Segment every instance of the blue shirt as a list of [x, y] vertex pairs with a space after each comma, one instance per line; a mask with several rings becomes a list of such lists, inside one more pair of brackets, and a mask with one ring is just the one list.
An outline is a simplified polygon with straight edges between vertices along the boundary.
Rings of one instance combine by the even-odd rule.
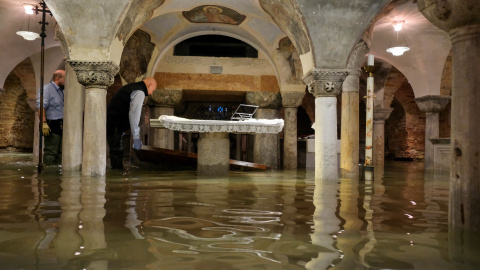
[[[51, 120], [63, 119], [64, 99], [64, 91], [58, 87], [55, 83], [51, 82], [45, 85], [44, 86], [43, 108], [45, 109], [46, 119]], [[40, 109], [40, 89], [37, 92], [37, 99], [36, 101], [37, 109]]]

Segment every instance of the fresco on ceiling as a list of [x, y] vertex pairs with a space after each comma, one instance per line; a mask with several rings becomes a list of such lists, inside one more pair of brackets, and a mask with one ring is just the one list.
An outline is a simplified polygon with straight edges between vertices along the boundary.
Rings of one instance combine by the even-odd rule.
[[225, 24], [238, 25], [243, 22], [246, 17], [232, 9], [220, 6], [214, 5], [204, 5], [191, 9], [193, 10], [182, 12], [183, 16], [189, 21], [193, 23], [220, 23]]
[[155, 44], [151, 42], [151, 38], [149, 34], [141, 30], [136, 30], [133, 34], [129, 39], [124, 47], [120, 62], [120, 74], [122, 78], [124, 78], [127, 83], [132, 83], [136, 81], [136, 79], [144, 75], [147, 71], [149, 63], [151, 59], [152, 53], [155, 47]]
[[279, 0], [259, 0], [262, 7], [271, 17], [280, 29], [286, 33], [288, 37], [292, 40], [301, 55], [309, 52], [310, 50], [309, 42], [306, 31], [303, 24], [295, 10], [294, 6], [289, 1]]
[[121, 25], [117, 32], [116, 36], [119, 40], [123, 40], [124, 46], [132, 33], [138, 28], [146, 22], [152, 17], [154, 10], [163, 4], [166, 0], [150, 0], [148, 1], [131, 1], [130, 0], [131, 4]]
[[280, 60], [286, 61], [287, 65], [282, 65], [283, 69], [285, 69], [285, 74], [289, 74], [286, 77], [285, 75], [287, 83], [292, 84], [298, 83], [302, 81], [303, 71], [301, 64], [300, 58], [296, 49], [294, 45], [287, 36], [279, 41], [278, 50], [278, 56], [282, 59]]

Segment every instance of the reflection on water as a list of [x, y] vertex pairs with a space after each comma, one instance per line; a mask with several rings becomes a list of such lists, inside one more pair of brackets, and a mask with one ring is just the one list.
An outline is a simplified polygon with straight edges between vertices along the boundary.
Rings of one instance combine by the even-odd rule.
[[432, 269], [475, 268], [476, 260], [466, 256], [459, 260], [450, 256], [461, 254], [464, 247], [448, 243], [448, 175], [423, 174], [422, 163], [397, 163], [387, 164], [385, 171], [376, 171], [374, 181], [360, 182], [356, 179], [341, 179], [337, 182], [314, 180], [314, 171], [305, 170], [278, 172], [232, 172], [228, 178], [197, 178], [194, 171], [176, 172], [134, 170], [127, 172], [109, 171], [105, 178], [81, 177], [78, 173], [62, 174], [59, 167], [49, 168], [39, 177], [29, 155], [2, 154], [0, 158], [0, 269], [266, 269]]

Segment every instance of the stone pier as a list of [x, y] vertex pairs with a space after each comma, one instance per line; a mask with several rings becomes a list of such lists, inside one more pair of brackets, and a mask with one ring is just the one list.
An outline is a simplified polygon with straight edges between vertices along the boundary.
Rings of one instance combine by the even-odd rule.
[[62, 170], [67, 171], [80, 171], [82, 166], [83, 125], [84, 117], [84, 87], [78, 81], [75, 71], [68, 62], [65, 66], [66, 71], [65, 86], [65, 92], [64, 97], [65, 101], [64, 108], [63, 134], [62, 147]]
[[430, 171], [434, 169], [434, 148], [432, 143], [430, 139], [439, 137], [439, 114], [446, 106], [450, 101], [450, 97], [446, 96], [441, 96], [427, 95], [415, 99], [416, 102], [421, 111], [426, 114], [425, 141], [425, 159], [424, 164], [425, 170]]
[[341, 130], [341, 145], [340, 168], [341, 175], [345, 177], [353, 177], [359, 175], [359, 77], [361, 73], [360, 69], [351, 69], [343, 84], [342, 99]]
[[106, 172], [106, 97], [107, 87], [114, 82], [114, 77], [120, 68], [113, 61], [83, 61], [69, 60], [68, 62], [75, 71], [79, 82], [85, 86], [85, 105], [83, 143], [82, 175], [89, 176], [104, 176]]
[[[279, 143], [278, 134], [256, 134], [254, 137], [254, 157], [253, 162], [272, 166], [277, 169], [279, 165]], [[259, 106], [257, 111], [253, 117], [257, 119], [279, 119], [278, 110], [281, 106], [281, 97], [280, 93], [264, 92], [247, 92], [245, 100], [247, 104]]]
[[199, 176], [224, 176], [229, 174], [229, 162], [230, 148], [229, 133], [223, 133], [215, 132], [213, 133], [200, 133], [198, 143], [198, 153], [203, 153], [198, 155], [197, 166], [197, 172]]
[[348, 74], [347, 70], [333, 69], [315, 69], [308, 73], [304, 80], [308, 86], [311, 93], [316, 97], [315, 104], [315, 122], [314, 126], [315, 130], [315, 179], [338, 181], [338, 170], [337, 151], [336, 147], [337, 143], [337, 107], [336, 109], [337, 100], [336, 96], [340, 93], [344, 81]]
[[[167, 89], [157, 89], [150, 95], [148, 99], [148, 103], [150, 108], [150, 119], [157, 119], [162, 115], [174, 115], [174, 106], [178, 104], [182, 101], [183, 94], [183, 90]], [[174, 131], [166, 129], [150, 128], [150, 133], [149, 142], [152, 146], [167, 149], [174, 150]]]
[[452, 45], [452, 85], [451, 108], [451, 158], [449, 212], [449, 254], [454, 268], [461, 268], [465, 260], [470, 260], [478, 257], [478, 237], [480, 237], [480, 198], [479, 194], [480, 178], [480, 80], [480, 17], [478, 6], [478, 0], [436, 1], [419, 0], [417, 4], [420, 11], [436, 26], [449, 33]]
[[287, 92], [281, 92], [282, 102], [284, 109], [285, 126], [284, 127], [284, 140], [283, 163], [283, 168], [288, 169], [297, 169], [297, 118], [298, 106], [300, 106], [303, 98], [305, 94], [304, 90], [305, 86], [301, 85], [300, 87], [302, 91], [296, 92], [291, 91]]
[[376, 168], [383, 168], [385, 161], [385, 122], [389, 117], [393, 109], [389, 108], [374, 108], [373, 117], [373, 166]]

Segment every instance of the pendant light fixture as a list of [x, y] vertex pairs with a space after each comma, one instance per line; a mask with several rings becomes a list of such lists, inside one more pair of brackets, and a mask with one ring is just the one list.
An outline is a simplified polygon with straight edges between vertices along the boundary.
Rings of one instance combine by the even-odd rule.
[[386, 51], [393, 54], [395, 56], [400, 56], [404, 54], [404, 52], [409, 51], [410, 49], [404, 37], [403, 40], [403, 44], [399, 39], [399, 33], [402, 29], [405, 22], [406, 21], [400, 20], [392, 22], [392, 25], [394, 29], [396, 36], [391, 42], [390, 41], [389, 47]]

